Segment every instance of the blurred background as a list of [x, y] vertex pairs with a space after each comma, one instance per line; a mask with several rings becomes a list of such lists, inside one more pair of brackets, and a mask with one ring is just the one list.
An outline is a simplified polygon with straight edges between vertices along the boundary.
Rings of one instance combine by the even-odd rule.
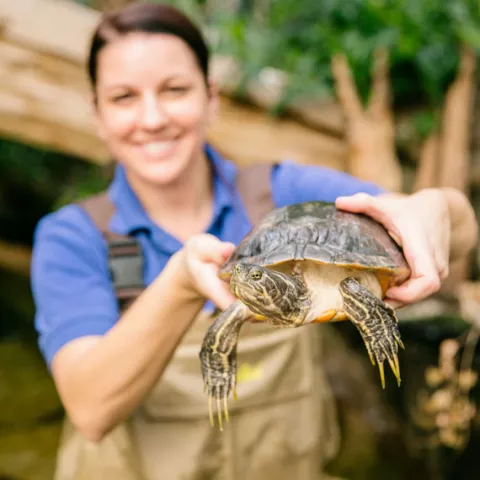
[[[322, 165], [351, 173], [395, 191], [412, 192], [428, 186], [453, 186], [464, 190], [480, 214], [480, 86], [476, 63], [480, 46], [480, 4], [475, 0], [176, 0], [170, 2], [186, 11], [201, 23], [215, 53], [211, 68], [222, 93], [219, 120], [209, 134], [211, 142], [233, 161], [244, 164], [285, 159]], [[34, 226], [40, 217], [63, 204], [106, 188], [110, 174], [109, 157], [93, 129], [84, 64], [90, 36], [101, 12], [127, 4], [128, 0], [0, 0], [0, 480], [46, 480], [52, 477], [63, 412], [36, 342], [29, 278], [30, 253]], [[440, 294], [400, 312], [405, 350], [400, 356], [403, 383], [399, 389], [389, 377], [386, 391], [381, 390], [377, 371], [371, 367], [359, 338], [350, 323], [324, 327], [328, 340], [323, 362], [335, 393], [342, 432], [341, 454], [328, 466], [330, 474], [353, 480], [399, 479], [476, 480], [480, 440], [479, 390], [477, 380], [480, 358], [477, 342], [480, 323], [479, 251], [455, 267]]]

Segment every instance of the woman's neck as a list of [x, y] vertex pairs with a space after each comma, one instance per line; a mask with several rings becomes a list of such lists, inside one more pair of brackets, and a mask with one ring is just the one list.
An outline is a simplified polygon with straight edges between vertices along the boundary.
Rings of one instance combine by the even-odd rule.
[[185, 241], [194, 234], [204, 232], [211, 221], [213, 213], [213, 183], [211, 169], [208, 161], [205, 157], [199, 160], [195, 168], [190, 168], [185, 171], [182, 177], [172, 184], [160, 187], [152, 184], [141, 183], [136, 179], [128, 177], [131, 185], [147, 213], [153, 222], [180, 240]]

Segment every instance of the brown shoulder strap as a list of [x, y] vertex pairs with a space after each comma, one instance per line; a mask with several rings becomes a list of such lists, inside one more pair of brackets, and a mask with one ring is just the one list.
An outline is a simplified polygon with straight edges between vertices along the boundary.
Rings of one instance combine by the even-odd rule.
[[109, 222], [114, 213], [115, 209], [106, 192], [102, 192], [80, 201], [78, 203], [86, 212], [92, 220], [97, 228], [99, 230], [103, 233], [108, 231]]
[[117, 298], [122, 309], [126, 308], [145, 288], [143, 278], [143, 253], [140, 246], [135, 238], [131, 236], [117, 234], [109, 231], [109, 223], [115, 211], [115, 207], [105, 191], [77, 203], [82, 207], [92, 220], [97, 228], [102, 234], [107, 241], [108, 249], [108, 262]]
[[242, 167], [238, 169], [236, 181], [236, 186], [243, 202], [250, 220], [254, 226], [268, 213], [275, 208], [272, 196], [271, 185], [271, 174], [273, 165], [269, 164], [254, 164], [248, 166]]

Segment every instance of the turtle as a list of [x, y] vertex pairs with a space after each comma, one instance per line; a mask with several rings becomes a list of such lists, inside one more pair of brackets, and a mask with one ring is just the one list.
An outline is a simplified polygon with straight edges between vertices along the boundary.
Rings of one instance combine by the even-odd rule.
[[384, 361], [388, 361], [399, 385], [401, 381], [397, 347], [403, 348], [395, 310], [383, 301], [387, 289], [406, 280], [411, 272], [402, 250], [380, 223], [362, 214], [338, 210], [333, 202], [311, 201], [273, 209], [239, 244], [219, 272], [219, 277], [227, 282], [236, 299], [234, 303], [218, 315], [206, 331], [199, 354], [205, 390], [208, 395], [209, 417], [213, 426], [212, 402], [216, 402], [219, 426], [222, 430], [222, 412], [228, 422], [228, 397], [232, 391], [236, 399], [236, 349], [241, 327], [247, 321], [265, 321], [278, 327], [298, 327], [318, 323], [350, 320], [358, 329], [372, 364], [378, 366], [382, 387], [385, 388]]

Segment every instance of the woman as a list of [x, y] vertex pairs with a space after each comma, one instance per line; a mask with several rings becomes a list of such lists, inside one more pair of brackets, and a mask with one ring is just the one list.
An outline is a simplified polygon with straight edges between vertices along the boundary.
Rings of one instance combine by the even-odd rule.
[[[118, 12], [104, 16], [94, 35], [88, 64], [98, 131], [118, 165], [108, 193], [115, 210], [108, 227], [112, 232], [131, 235], [140, 243], [144, 257], [144, 279], [148, 287], [124, 313], [119, 311], [108, 270], [106, 242], [80, 205], [70, 205], [44, 218], [36, 229], [32, 273], [40, 345], [74, 429], [64, 437], [57, 478], [108, 478], [182, 479], [201, 478], [316, 478], [320, 469], [320, 447], [326, 443], [320, 427], [319, 388], [322, 372], [311, 373], [314, 351], [305, 329], [294, 329], [278, 340], [278, 329], [249, 330], [244, 343], [254, 345], [244, 359], [250, 369], [238, 389], [239, 401], [228, 428], [222, 435], [209, 427], [206, 398], [202, 392], [198, 358], [199, 342], [208, 322], [200, 318], [206, 299], [224, 309], [234, 300], [215, 273], [252, 225], [235, 189], [236, 167], [206, 143], [205, 132], [216, 116], [217, 93], [208, 75], [208, 50], [197, 28], [177, 10], [163, 5], [133, 4]], [[380, 189], [339, 172], [285, 162], [271, 170], [271, 192], [276, 206], [314, 199], [336, 201], [338, 208], [365, 213], [383, 223], [404, 249], [413, 274], [406, 283], [387, 292], [391, 302], [397, 305], [417, 301], [435, 292], [448, 273], [448, 262], [466, 254], [476, 242], [476, 221], [464, 194], [450, 189], [430, 189], [408, 196], [384, 194]], [[270, 376], [263, 372], [264, 359], [277, 358], [279, 351], [290, 351], [270, 392], [261, 389]], [[281, 390], [304, 392], [295, 399], [276, 395]], [[292, 359], [304, 359], [294, 367], [294, 376], [287, 378]], [[127, 419], [132, 420], [133, 431], [119, 430]], [[128, 459], [137, 452], [141, 467]], [[88, 439], [88, 448], [80, 447], [80, 438]], [[88, 464], [93, 470], [81, 477]], [[263, 403], [247, 402], [262, 397]]]

